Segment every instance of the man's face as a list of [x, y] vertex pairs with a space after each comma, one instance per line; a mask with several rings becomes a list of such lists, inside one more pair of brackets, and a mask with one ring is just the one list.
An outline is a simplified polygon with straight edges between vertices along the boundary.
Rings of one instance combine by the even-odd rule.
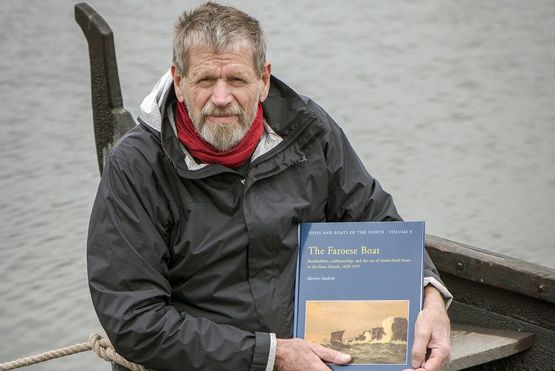
[[207, 48], [195, 48], [190, 51], [189, 62], [185, 76], [179, 76], [172, 65], [172, 71], [177, 99], [181, 102], [185, 102], [190, 117], [196, 130], [202, 138], [220, 151], [228, 150], [240, 142], [248, 131], [256, 115], [258, 103], [264, 101], [268, 94], [270, 73], [270, 64], [266, 65], [261, 76], [257, 75], [254, 67], [251, 48], [246, 46], [235, 51], [230, 51], [218, 54]]

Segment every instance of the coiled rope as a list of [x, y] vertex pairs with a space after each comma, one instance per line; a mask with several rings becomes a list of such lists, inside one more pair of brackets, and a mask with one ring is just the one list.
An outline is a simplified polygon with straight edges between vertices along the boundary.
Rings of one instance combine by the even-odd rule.
[[101, 358], [109, 362], [114, 362], [133, 371], [151, 371], [138, 364], [129, 361], [117, 353], [108, 339], [103, 337], [95, 333], [89, 337], [89, 342], [76, 344], [31, 356], [0, 364], [0, 371], [10, 370], [31, 365], [66, 356], [92, 350]]

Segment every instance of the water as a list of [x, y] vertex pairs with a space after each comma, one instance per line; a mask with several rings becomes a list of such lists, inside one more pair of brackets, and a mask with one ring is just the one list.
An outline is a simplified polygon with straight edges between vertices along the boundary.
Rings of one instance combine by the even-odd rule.
[[381, 343], [376, 343], [355, 344], [346, 349], [336, 349], [336, 350], [348, 353], [353, 357], [353, 364], [358, 364], [362, 365], [367, 364], [407, 364], [407, 343], [403, 342], [393, 343], [394, 342], [385, 343]]
[[[368, 168], [395, 197], [400, 212], [408, 220], [426, 220], [428, 233], [553, 267], [555, 259], [551, 234], [555, 211], [555, 33], [555, 3], [549, 0], [488, 2], [395, 1], [286, 1], [272, 2], [230, 2], [257, 17], [266, 30], [274, 73], [300, 92], [317, 100], [344, 128]], [[73, 19], [73, 0], [1, 0], [0, 5], [0, 190], [0, 361], [85, 340], [99, 326], [90, 302], [86, 281], [85, 244], [88, 217], [99, 178], [94, 151], [87, 48], [84, 37]], [[200, 3], [176, 1], [89, 1], [104, 16], [114, 30], [125, 106], [135, 115], [141, 99], [167, 67], [170, 59], [170, 36], [173, 22], [184, 7]], [[32, 367], [40, 370], [106, 369], [107, 365], [91, 353]]]

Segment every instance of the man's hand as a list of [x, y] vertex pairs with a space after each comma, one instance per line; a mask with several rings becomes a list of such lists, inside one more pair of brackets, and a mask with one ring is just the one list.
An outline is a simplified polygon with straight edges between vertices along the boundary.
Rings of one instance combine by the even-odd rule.
[[296, 338], [292, 339], [277, 339], [276, 357], [275, 364], [275, 369], [281, 371], [318, 371], [331, 370], [326, 366], [324, 362], [328, 362], [340, 365], [349, 363], [351, 360], [351, 356], [322, 346], [318, 344], [308, 342], [301, 339]]
[[[415, 326], [415, 331], [414, 342], [412, 352], [412, 365], [416, 371], [439, 371], [441, 366], [449, 361], [451, 353], [450, 346], [450, 324], [445, 307], [444, 301], [440, 292], [431, 285], [427, 285], [424, 291], [424, 303], [422, 311], [419, 314]], [[429, 348], [429, 357], [426, 361], [426, 352]]]

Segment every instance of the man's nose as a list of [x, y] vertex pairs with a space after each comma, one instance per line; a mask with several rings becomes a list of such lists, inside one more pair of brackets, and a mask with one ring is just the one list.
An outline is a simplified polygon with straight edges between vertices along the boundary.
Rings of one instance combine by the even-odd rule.
[[212, 94], [211, 98], [213, 105], [221, 107], [226, 106], [231, 103], [232, 103], [233, 99], [229, 85], [226, 81], [222, 79], [218, 79], [214, 85]]

